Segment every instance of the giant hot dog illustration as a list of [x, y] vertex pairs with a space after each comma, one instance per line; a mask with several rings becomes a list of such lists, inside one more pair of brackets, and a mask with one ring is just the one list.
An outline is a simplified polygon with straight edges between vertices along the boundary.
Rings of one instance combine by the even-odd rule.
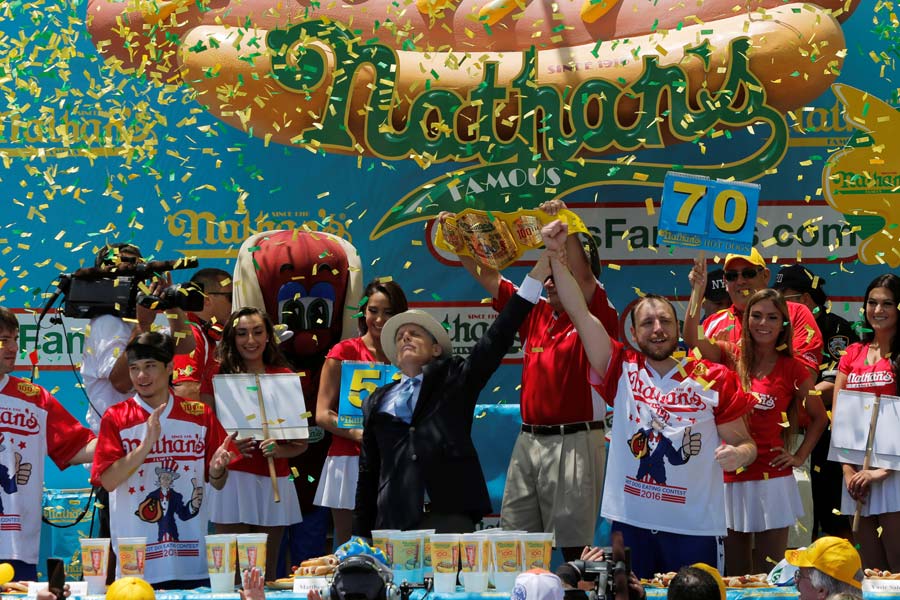
[[[424, 166], [445, 161], [491, 163], [547, 161], [546, 180], [534, 185], [563, 193], [578, 186], [549, 170], [555, 162], [590, 159], [607, 152], [659, 147], [757, 123], [768, 126], [772, 133], [747, 169], [704, 173], [750, 180], [778, 164], [786, 149], [787, 128], [783, 113], [808, 103], [826, 91], [840, 72], [846, 45], [839, 22], [849, 16], [859, 0], [817, 0], [808, 3], [779, 0], [705, 0], [699, 3], [670, 0], [350, 0], [335, 2], [303, 0], [89, 0], [89, 26], [96, 46], [108, 59], [140, 75], [164, 82], [183, 81], [197, 92], [198, 101], [226, 123], [278, 143], [389, 159], [413, 158]], [[418, 208], [417, 219], [429, 218], [441, 207], [436, 192], [456, 201], [467, 192], [447, 186], [430, 194], [432, 210], [421, 211], [419, 196], [400, 201]], [[404, 219], [396, 213], [372, 234], [377, 237]], [[653, 186], [661, 176], [643, 173]], [[638, 165], [617, 172], [625, 179]]]

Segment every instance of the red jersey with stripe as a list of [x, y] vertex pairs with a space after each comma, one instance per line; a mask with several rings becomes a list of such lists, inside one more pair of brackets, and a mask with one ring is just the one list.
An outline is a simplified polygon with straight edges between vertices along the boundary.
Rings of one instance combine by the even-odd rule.
[[[142, 464], [120, 485], [110, 493], [110, 521], [113, 546], [116, 550], [119, 537], [147, 537], [144, 578], [151, 583], [179, 579], [186, 580], [205, 579], [208, 575], [204, 540], [208, 527], [205, 493], [209, 462], [227, 435], [210, 408], [203, 403], [171, 396], [160, 417], [161, 434]], [[93, 484], [99, 485], [101, 476], [111, 465], [139, 446], [146, 437], [148, 420], [153, 409], [138, 396], [108, 408], [103, 417], [91, 475]]]

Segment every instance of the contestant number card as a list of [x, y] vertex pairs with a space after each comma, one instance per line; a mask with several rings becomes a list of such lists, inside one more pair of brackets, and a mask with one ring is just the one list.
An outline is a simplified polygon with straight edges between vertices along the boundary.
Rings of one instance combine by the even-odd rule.
[[749, 255], [753, 242], [760, 190], [760, 185], [734, 181], [714, 180], [701, 176], [672, 172], [668, 172], [665, 178], [660, 211], [657, 244], [688, 247], [720, 253], [732, 253]]
[[[270, 438], [287, 440], [308, 438], [308, 418], [300, 378], [295, 374], [265, 374], [257, 376], [253, 374], [233, 374], [229, 375], [214, 375], [213, 382], [217, 417], [225, 429], [230, 432], [237, 430], [239, 437], [263, 437], [264, 415]], [[260, 394], [263, 402], [263, 411], [260, 407]]]
[[391, 382], [398, 371], [396, 367], [387, 364], [356, 361], [343, 361], [341, 371], [341, 380], [338, 419], [338, 427], [348, 429], [363, 427], [362, 403], [375, 389]]
[[[828, 460], [845, 463], [861, 465], [864, 463], [868, 433], [875, 404], [875, 394], [842, 390], [838, 395], [832, 415], [832, 434]], [[900, 429], [900, 400], [897, 396], [881, 395], [878, 418], [876, 424], [870, 466], [874, 468], [900, 469], [900, 437], [897, 433]]]

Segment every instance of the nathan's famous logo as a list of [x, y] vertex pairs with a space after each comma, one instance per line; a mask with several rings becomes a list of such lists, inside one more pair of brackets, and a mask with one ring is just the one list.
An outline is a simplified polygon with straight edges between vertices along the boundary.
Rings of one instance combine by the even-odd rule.
[[[726, 49], [726, 76], [717, 91], [702, 89], [694, 100], [689, 93], [687, 65], [699, 61], [708, 75], [714, 49], [707, 40], [684, 51], [683, 63], [661, 66], [658, 56], [644, 56], [640, 75], [627, 85], [602, 78], [585, 79], [564, 94], [538, 81], [538, 64], [534, 48], [521, 54], [521, 69], [507, 86], [498, 85], [499, 62], [485, 62], [480, 83], [469, 88], [465, 96], [447, 89], [425, 89], [408, 101], [407, 125], [401, 129], [393, 125], [397, 107], [393, 101], [398, 74], [396, 50], [381, 44], [357, 46], [350, 31], [331, 21], [319, 20], [268, 33], [267, 42], [271, 52], [271, 74], [284, 87], [299, 94], [322, 93], [319, 87], [329, 75], [324, 55], [308, 42], [326, 43], [342, 73], [328, 87], [328, 101], [320, 123], [304, 132], [302, 142], [314, 148], [348, 152], [364, 147], [383, 159], [415, 158], [422, 165], [446, 161], [476, 160], [487, 164], [447, 173], [407, 195], [384, 216], [371, 235], [373, 239], [401, 225], [433, 217], [464, 199], [487, 210], [512, 209], [603, 182], [660, 186], [671, 165], [602, 160], [582, 157], [606, 151], [665, 147], [666, 139], [695, 140], [720, 128], [737, 128], [757, 123], [769, 125], [769, 137], [744, 160], [712, 166], [682, 166], [681, 171], [751, 180], [782, 161], [788, 137], [785, 117], [768, 103], [765, 85], [750, 68], [751, 40], [747, 37], [732, 40]], [[364, 140], [357, 140], [348, 124], [354, 117], [351, 101], [359, 70], [375, 69], [362, 127]], [[639, 103], [632, 123], [622, 123], [619, 113], [620, 104], [634, 101]], [[497, 118], [500, 105], [516, 103], [515, 115]]]
[[159, 120], [151, 118], [143, 111], [133, 111], [127, 108], [117, 108], [102, 112], [58, 111], [52, 107], [42, 106], [38, 112], [31, 111], [8, 119], [0, 120], [0, 154], [5, 158], [19, 156], [45, 156], [49, 154], [59, 155], [66, 153], [90, 157], [120, 155], [126, 158], [137, 156], [151, 157], [156, 154], [157, 138], [154, 129]]
[[900, 267], [900, 244], [897, 239], [896, 225], [900, 220], [900, 155], [900, 114], [894, 107], [864, 91], [845, 85], [835, 84], [832, 89], [844, 107], [847, 121], [856, 129], [846, 147], [831, 156], [823, 171], [823, 189], [826, 200], [833, 208], [843, 214], [864, 239], [860, 242], [858, 250], [859, 260], [866, 265], [886, 264], [892, 268]]
[[[320, 231], [332, 234], [352, 242], [352, 237], [345, 225], [346, 216], [342, 214], [329, 214], [322, 208], [317, 213], [318, 220], [310, 218], [310, 214], [305, 211], [274, 211], [266, 213], [259, 212], [254, 219], [247, 210], [231, 219], [225, 219], [211, 212], [183, 209], [167, 215], [166, 220], [169, 234], [183, 239], [186, 244], [193, 247], [176, 250], [182, 254], [204, 258], [232, 258], [237, 256], [239, 248], [243, 241], [261, 231], [288, 230], [298, 230], [312, 232]], [[211, 249], [200, 249], [195, 246], [211, 247]]]

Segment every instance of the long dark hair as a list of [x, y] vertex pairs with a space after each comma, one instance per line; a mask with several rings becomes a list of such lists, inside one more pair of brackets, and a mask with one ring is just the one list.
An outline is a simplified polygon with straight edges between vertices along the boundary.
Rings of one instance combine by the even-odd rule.
[[[895, 304], [900, 300], [900, 277], [891, 273], [876, 277], [868, 286], [864, 296], [862, 320], [864, 325], [860, 333], [861, 342], [868, 343], [874, 341], [874, 331], [866, 313], [866, 309], [871, 292], [877, 288], [884, 288], [889, 291]], [[890, 344], [890, 359], [898, 394], [900, 394], [900, 335], [895, 331]]]
[[268, 338], [262, 357], [265, 366], [291, 367], [280, 349], [278, 340], [272, 321], [265, 311], [252, 307], [245, 307], [237, 311], [233, 312], [225, 324], [221, 340], [217, 346], [217, 354], [220, 362], [219, 373], [226, 374], [243, 373], [247, 372], [246, 366], [236, 346], [236, 328], [240, 317], [258, 315], [263, 321]]
[[361, 336], [367, 334], [366, 315], [365, 314], [369, 298], [376, 293], [382, 293], [388, 298], [392, 310], [394, 314], [405, 312], [408, 310], [408, 304], [406, 296], [401, 287], [396, 283], [392, 281], [383, 281], [376, 279], [368, 283], [364, 291], [364, 295], [366, 302], [360, 306], [360, 315], [358, 319], [358, 329]]

